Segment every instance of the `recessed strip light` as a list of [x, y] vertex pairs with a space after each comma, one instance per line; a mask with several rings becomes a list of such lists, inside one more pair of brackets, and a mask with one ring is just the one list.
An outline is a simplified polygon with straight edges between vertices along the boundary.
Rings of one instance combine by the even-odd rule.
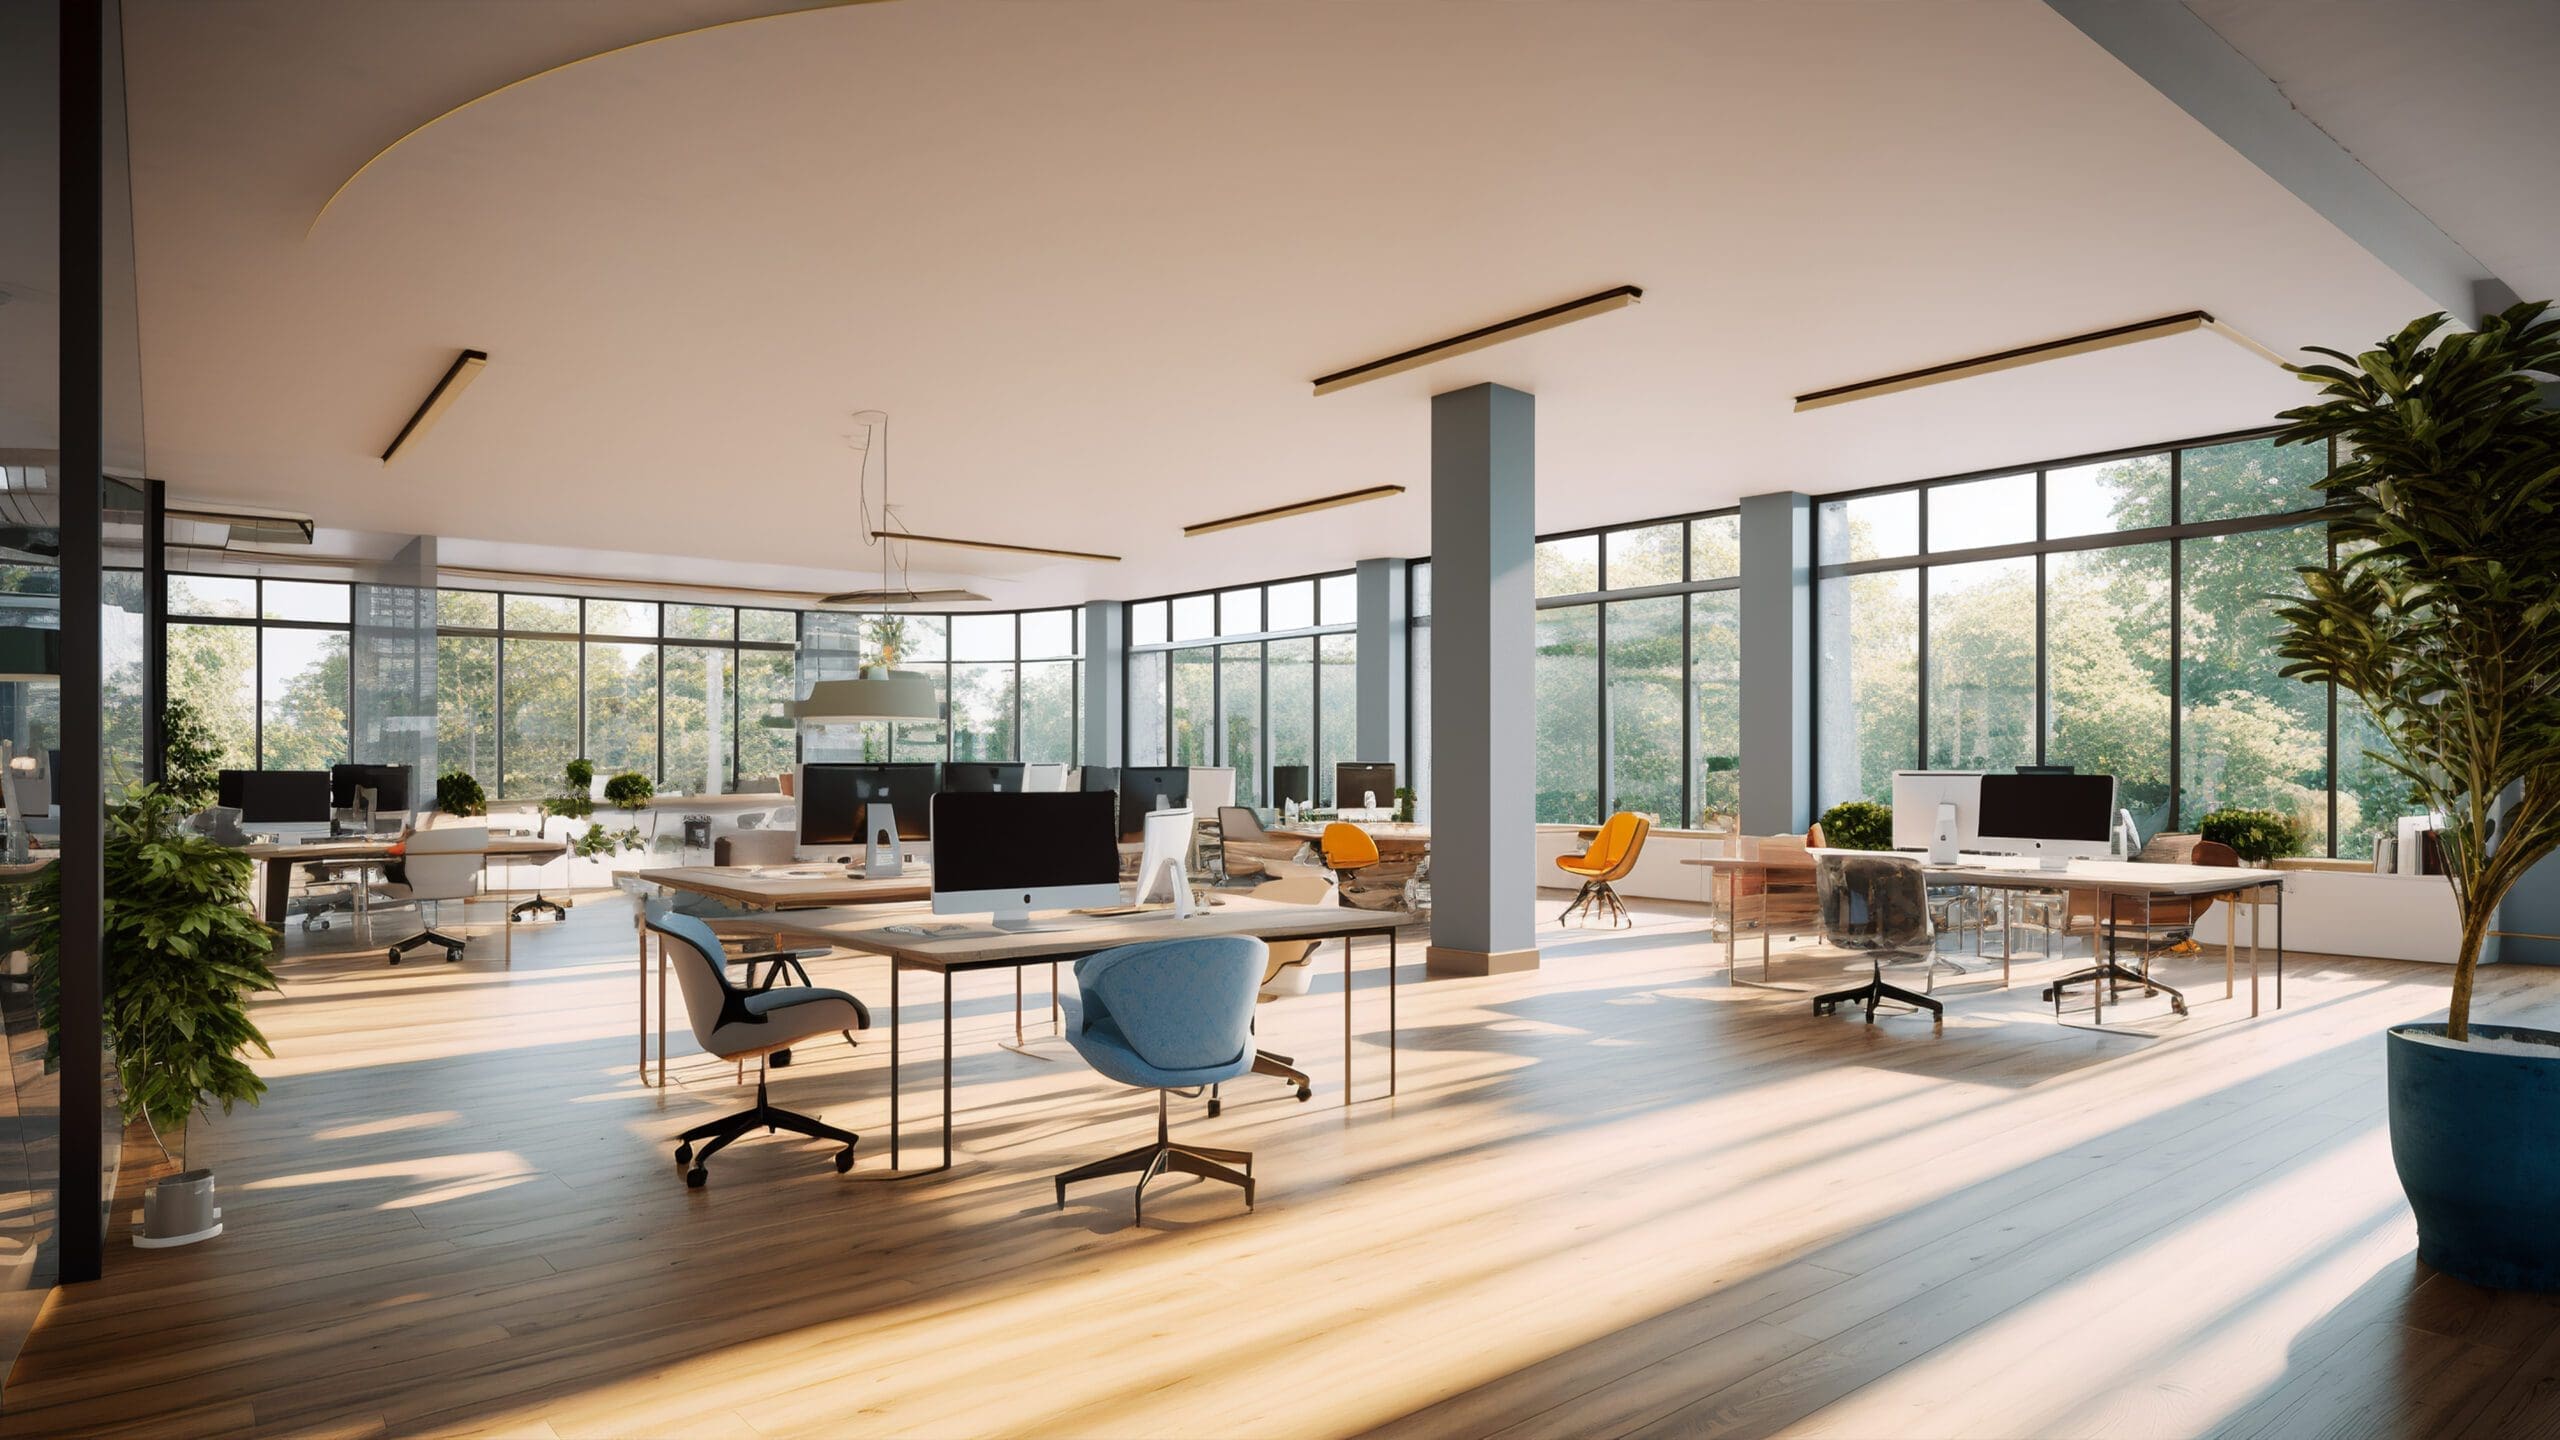
[[1117, 563], [1122, 557], [1115, 555], [1064, 549], [926, 535], [897, 530], [889, 532], [871, 532], [867, 538], [869, 542], [894, 541], [998, 553], [1101, 563]]
[[1315, 378], [1314, 393], [1318, 397], [1570, 323], [1586, 317], [1624, 308], [1640, 301], [1644, 290], [1632, 284], [1613, 288]]
[[2030, 365], [2207, 329], [2278, 365], [2285, 363], [2275, 352], [2204, 311], [2196, 310], [2091, 332], [1794, 396], [1793, 410], [1801, 412]]
[[381, 456], [382, 463], [388, 464], [411, 439], [423, 436], [477, 376], [489, 358], [486, 352], [467, 349], [461, 352]]
[[1269, 508], [1186, 526], [1183, 531], [1187, 538], [1404, 494], [1407, 487], [1390, 484], [1371, 487]]

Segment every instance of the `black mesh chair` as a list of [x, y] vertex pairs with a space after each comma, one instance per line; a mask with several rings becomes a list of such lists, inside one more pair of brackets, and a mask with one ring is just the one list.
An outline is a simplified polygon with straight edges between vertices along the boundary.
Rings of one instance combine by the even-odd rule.
[[1935, 943], [1924, 871], [1916, 859], [1886, 854], [1829, 854], [1820, 857], [1816, 876], [1818, 909], [1825, 941], [1832, 946], [1870, 954], [1873, 978], [1865, 985], [1815, 997], [1812, 1008], [1817, 1015], [1833, 1013], [1843, 1002], [1863, 1005], [1868, 1023], [1874, 1023], [1880, 1003], [1891, 1000], [1928, 1012], [1942, 1025], [1943, 1005], [1929, 996], [1892, 985], [1883, 978], [1882, 967], [1891, 959], [1927, 965], [1935, 961]]

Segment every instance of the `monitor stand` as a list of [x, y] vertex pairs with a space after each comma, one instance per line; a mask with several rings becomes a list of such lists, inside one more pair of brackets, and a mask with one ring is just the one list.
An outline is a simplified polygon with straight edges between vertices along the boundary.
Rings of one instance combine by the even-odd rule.
[[1951, 865], [1957, 863], [1959, 818], [1956, 804], [1951, 801], [1939, 801], [1937, 807], [1937, 815], [1928, 852], [1928, 862], [1938, 865]]
[[902, 873], [899, 835], [893, 805], [881, 802], [871, 802], [865, 806], [863, 823], [865, 839], [864, 869], [867, 878], [895, 877]]
[[2036, 855], [2039, 872], [2052, 873], [2066, 872], [2070, 867], [2070, 856], [2066, 853], [2049, 853], [2039, 847]]

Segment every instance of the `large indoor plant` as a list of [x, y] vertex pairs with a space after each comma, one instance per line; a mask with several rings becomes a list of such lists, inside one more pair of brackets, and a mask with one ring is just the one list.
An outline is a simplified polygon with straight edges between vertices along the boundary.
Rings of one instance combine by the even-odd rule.
[[2360, 356], [2320, 350], [2339, 363], [2297, 367], [2324, 394], [2321, 403], [2285, 412], [2284, 443], [2335, 443], [2337, 463], [2325, 483], [2335, 561], [2303, 570], [2304, 595], [2280, 608], [2286, 675], [2335, 685], [2362, 704], [2390, 748], [2374, 757], [2405, 777], [2417, 802], [2441, 819], [2439, 838], [2461, 925], [2445, 1022], [2396, 1026], [2388, 1038], [2390, 1123], [2395, 1162], [2418, 1219], [2421, 1259], [2465, 1280], [2505, 1288], [2560, 1289], [2560, 1042], [2560, 1034], [2471, 1023], [2475, 975], [2501, 903], [2525, 872], [2560, 844], [2560, 418], [2539, 387], [2560, 370], [2560, 327], [2543, 302], [2514, 306], [2465, 332], [2429, 315]]

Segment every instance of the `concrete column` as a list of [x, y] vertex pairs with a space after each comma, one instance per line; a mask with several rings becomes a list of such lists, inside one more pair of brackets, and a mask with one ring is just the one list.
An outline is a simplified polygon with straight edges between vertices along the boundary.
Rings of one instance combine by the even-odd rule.
[[413, 803], [423, 808], [431, 803], [438, 774], [437, 734], [436, 539], [419, 535], [390, 560], [369, 568], [353, 587], [352, 644], [353, 698], [353, 760], [359, 763], [412, 765]]
[[1119, 601], [1091, 601], [1082, 608], [1083, 638], [1080, 678], [1082, 742], [1080, 750], [1083, 764], [1116, 768], [1122, 764], [1125, 708], [1125, 610]]
[[1356, 567], [1357, 627], [1357, 760], [1368, 762], [1394, 763], [1400, 787], [1413, 785], [1408, 762], [1408, 562], [1402, 559], [1361, 560]]
[[1811, 679], [1812, 511], [1810, 498], [1797, 492], [1747, 496], [1741, 502], [1740, 745], [1741, 822], [1744, 832], [1762, 835], [1803, 831], [1811, 822]]
[[1432, 398], [1433, 653], [1430, 679], [1434, 798], [1433, 935], [1427, 966], [1436, 973], [1480, 975], [1536, 968], [1533, 695], [1534, 396], [1502, 386], [1482, 384]]

